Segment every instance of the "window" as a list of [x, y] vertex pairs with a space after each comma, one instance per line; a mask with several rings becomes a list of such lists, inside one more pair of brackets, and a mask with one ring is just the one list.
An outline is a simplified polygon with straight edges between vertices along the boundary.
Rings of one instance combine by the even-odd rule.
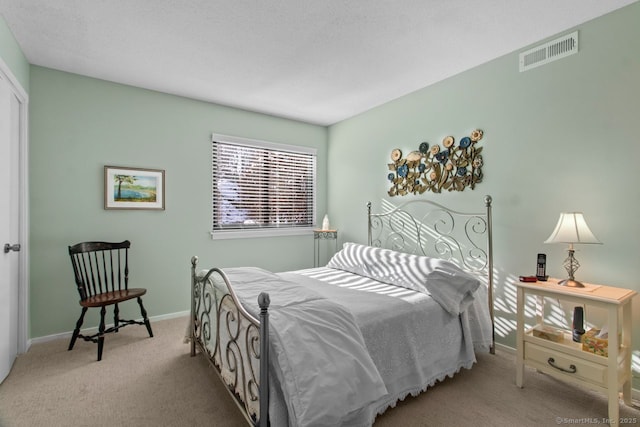
[[284, 145], [214, 134], [212, 140], [213, 208], [212, 238], [237, 237], [247, 237], [301, 233], [314, 226], [315, 198], [316, 150], [312, 148]]

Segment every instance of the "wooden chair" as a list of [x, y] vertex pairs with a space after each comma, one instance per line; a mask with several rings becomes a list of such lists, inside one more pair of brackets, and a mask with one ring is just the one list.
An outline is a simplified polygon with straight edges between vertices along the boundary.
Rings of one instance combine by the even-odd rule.
[[[69, 253], [73, 268], [77, 289], [80, 295], [79, 303], [82, 307], [82, 311], [78, 320], [69, 345], [68, 350], [72, 350], [78, 337], [98, 344], [98, 362], [102, 357], [105, 333], [118, 332], [119, 328], [132, 324], [145, 325], [150, 337], [154, 336], [141, 297], [147, 290], [143, 288], [128, 288], [128, 281], [129, 272], [128, 265], [128, 253], [130, 246], [129, 240], [118, 243], [98, 242], [82, 242], [69, 247]], [[87, 337], [79, 333], [87, 310], [91, 307], [100, 307], [101, 316], [98, 333]], [[136, 298], [144, 321], [127, 320], [119, 318], [119, 310], [118, 303]], [[114, 305], [114, 326], [105, 330], [105, 314], [107, 305]]]

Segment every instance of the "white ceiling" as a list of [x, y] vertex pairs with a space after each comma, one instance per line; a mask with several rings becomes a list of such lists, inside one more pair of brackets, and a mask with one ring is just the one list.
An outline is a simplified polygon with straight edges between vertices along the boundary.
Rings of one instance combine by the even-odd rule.
[[629, 4], [635, 0], [218, 0], [0, 0], [0, 11], [30, 63], [51, 68], [168, 93], [322, 125], [332, 124], [419, 89]]

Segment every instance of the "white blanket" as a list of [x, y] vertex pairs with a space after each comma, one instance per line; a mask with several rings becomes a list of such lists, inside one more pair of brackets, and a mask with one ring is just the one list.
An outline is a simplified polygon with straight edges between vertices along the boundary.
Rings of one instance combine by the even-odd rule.
[[374, 362], [369, 354], [360, 331], [348, 309], [323, 297], [318, 293], [285, 280], [271, 272], [256, 268], [231, 268], [224, 270], [237, 294], [245, 302], [247, 310], [257, 317], [257, 298], [260, 293], [268, 290], [271, 302], [269, 310], [270, 331], [270, 355], [271, 373], [276, 375], [275, 380], [283, 387], [283, 396], [288, 410], [289, 426], [338, 426], [355, 413], [372, 404], [388, 393]]
[[[486, 308], [486, 287], [482, 286], [470, 294], [471, 305], [459, 315], [450, 314], [430, 295], [387, 284], [340, 270], [322, 268], [275, 274], [255, 268], [234, 268], [224, 269], [234, 289], [249, 312], [258, 317], [257, 298], [260, 292], [269, 292], [271, 300], [270, 315], [271, 369], [269, 417], [272, 425], [293, 427], [306, 425], [364, 427], [371, 426], [378, 415], [408, 395], [415, 395], [447, 376], [451, 376], [462, 368], [470, 368], [475, 361], [474, 348], [486, 350], [491, 342], [490, 321]], [[476, 335], [473, 330], [479, 326], [486, 334]]]
[[[350, 426], [372, 426], [376, 416], [409, 395], [415, 395], [447, 377], [452, 376], [462, 368], [471, 368], [475, 361], [474, 342], [469, 322], [476, 320], [490, 331], [489, 318], [481, 314], [473, 320], [467, 310], [461, 315], [453, 315], [447, 312], [429, 295], [396, 287], [397, 291], [383, 290], [379, 293], [374, 291], [362, 291], [359, 286], [343, 287], [326, 283], [313, 277], [325, 274], [340, 274], [340, 270], [320, 268], [279, 274], [289, 281], [293, 281], [320, 293], [324, 296], [349, 308], [361, 330], [370, 355], [376, 365], [389, 392], [372, 405], [362, 408], [359, 416], [337, 425]], [[342, 272], [346, 284], [358, 277], [351, 273]], [[486, 305], [486, 299], [477, 299], [472, 307]], [[373, 280], [360, 277], [359, 282], [365, 287]], [[489, 347], [478, 342], [480, 349]], [[378, 281], [378, 287], [385, 286]], [[399, 296], [392, 296], [396, 292]]]

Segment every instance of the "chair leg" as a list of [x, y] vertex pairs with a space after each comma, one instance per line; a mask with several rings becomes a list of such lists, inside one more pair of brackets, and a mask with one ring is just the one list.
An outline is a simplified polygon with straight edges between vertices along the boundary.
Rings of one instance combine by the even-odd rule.
[[101, 308], [100, 314], [101, 312], [101, 318], [99, 327], [98, 346], [98, 356], [97, 360], [101, 362], [104, 342], [105, 320], [106, 309], [104, 305]]
[[85, 314], [89, 308], [83, 306], [81, 314], [78, 320], [77, 319], [76, 327], [73, 332], [73, 333], [68, 349], [68, 351], [72, 350], [79, 335], [81, 326], [82, 326]]
[[119, 309], [118, 304], [115, 304], [114, 311], [114, 327], [116, 334], [119, 330]]
[[147, 313], [143, 305], [142, 300], [139, 296], [137, 300], [140, 307], [142, 316], [143, 316], [144, 322], [145, 324], [150, 337], [153, 337], [153, 334], [150, 323], [147, 316]]

